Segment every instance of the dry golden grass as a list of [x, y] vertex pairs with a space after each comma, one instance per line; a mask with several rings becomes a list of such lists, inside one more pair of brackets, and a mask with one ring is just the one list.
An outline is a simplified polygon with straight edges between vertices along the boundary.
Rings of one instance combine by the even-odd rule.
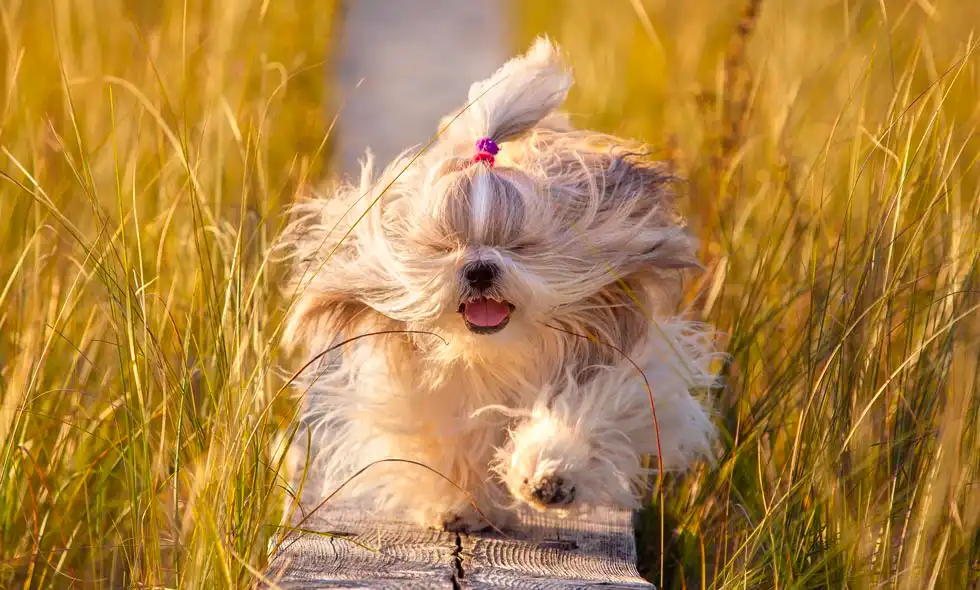
[[0, 114], [0, 512], [0, 585], [4, 587], [130, 586], [237, 587], [251, 583], [267, 562], [268, 539], [276, 533], [284, 486], [276, 473], [281, 450], [270, 443], [290, 424], [292, 405], [277, 394], [282, 381], [275, 376], [276, 284], [265, 254], [279, 227], [279, 213], [305, 179], [319, 174], [328, 126], [323, 67], [334, 14], [330, 2], [226, 0], [157, 3], [138, 0], [9, 0], [0, 4]]
[[587, 124], [650, 141], [686, 177], [692, 223], [703, 240], [707, 271], [692, 289], [694, 310], [730, 333], [731, 362], [718, 409], [729, 436], [721, 462], [694, 477], [669, 483], [664, 506], [652, 505], [640, 534], [644, 571], [666, 588], [964, 588], [980, 579], [980, 444], [978, 360], [980, 353], [978, 125], [980, 121], [980, 57], [973, 29], [980, 21], [980, 4], [956, 1], [649, 1], [597, 2], [572, 0], [522, 4], [522, 41], [543, 30], [551, 33], [571, 53], [579, 81], [570, 107]]

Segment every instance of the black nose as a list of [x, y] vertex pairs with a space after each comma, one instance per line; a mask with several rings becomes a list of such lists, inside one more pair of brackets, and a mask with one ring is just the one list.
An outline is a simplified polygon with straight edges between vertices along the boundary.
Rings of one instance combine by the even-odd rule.
[[480, 262], [469, 266], [464, 271], [464, 277], [474, 289], [489, 289], [497, 275], [498, 271], [496, 265]]

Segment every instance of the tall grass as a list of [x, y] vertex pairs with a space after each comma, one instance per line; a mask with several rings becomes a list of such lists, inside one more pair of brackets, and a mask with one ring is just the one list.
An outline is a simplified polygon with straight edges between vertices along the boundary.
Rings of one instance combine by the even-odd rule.
[[[522, 4], [521, 42], [543, 30], [555, 36], [573, 56], [578, 82], [570, 108], [587, 124], [654, 142], [685, 178], [692, 225], [703, 241], [706, 271], [693, 289], [692, 310], [730, 333], [726, 389], [717, 393], [719, 418], [727, 428], [726, 448], [717, 466], [669, 483], [663, 506], [651, 505], [639, 533], [642, 568], [665, 588], [963, 588], [980, 586], [980, 366], [980, 186], [977, 167], [980, 114], [980, 56], [973, 28], [980, 24], [980, 3], [962, 2], [737, 0], [596, 2], [572, 0]], [[661, 539], [660, 508], [667, 522]]]
[[0, 4], [0, 382], [0, 587], [242, 587], [255, 580], [267, 561], [268, 541], [280, 516], [284, 483], [276, 478], [283, 450], [274, 443], [295, 412], [275, 377], [276, 278], [265, 254], [279, 227], [277, 214], [305, 179], [318, 174], [327, 130], [323, 65], [333, 18], [332, 2], [233, 0], [155, 3], [138, 0], [8, 0]]

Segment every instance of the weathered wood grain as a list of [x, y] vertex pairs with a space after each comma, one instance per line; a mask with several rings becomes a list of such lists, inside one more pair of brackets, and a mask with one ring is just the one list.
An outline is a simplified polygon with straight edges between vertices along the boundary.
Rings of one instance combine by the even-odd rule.
[[466, 535], [421, 528], [396, 515], [376, 516], [353, 500], [340, 497], [319, 508], [321, 474], [313, 472], [292, 523], [296, 525], [311, 512], [300, 526], [305, 532], [291, 532], [274, 558], [267, 576], [281, 588], [519, 588], [523, 589], [620, 588], [654, 588], [637, 574], [631, 513], [607, 508], [565, 519], [529, 511], [522, 514], [518, 523], [505, 531], [506, 537], [496, 533]]
[[373, 519], [355, 504], [342, 503], [328, 508], [302, 524], [304, 529], [326, 534], [296, 533], [283, 544], [266, 576], [282, 588], [452, 588], [457, 571], [454, 566], [458, 540], [455, 534], [412, 526], [403, 522]]
[[461, 537], [462, 553], [463, 587], [478, 589], [490, 588], [553, 589], [590, 588], [653, 588], [651, 584], [641, 577], [636, 568], [636, 555], [631, 512], [601, 507], [594, 512], [564, 519], [532, 512], [523, 513], [520, 526], [506, 538], [494, 534]]
[[294, 490], [301, 490], [296, 507], [286, 507], [293, 512], [289, 524], [296, 529], [289, 532], [274, 556], [266, 577], [282, 588], [453, 588], [458, 558], [458, 539], [457, 534], [415, 526], [397, 514], [374, 515], [370, 507], [341, 491], [325, 503], [323, 490], [326, 477], [316, 462], [309, 465], [305, 483], [301, 483], [303, 468], [300, 464], [307, 455], [305, 448], [305, 436], [297, 436], [290, 459]]
[[267, 576], [282, 588], [518, 588], [522, 589], [621, 588], [654, 588], [639, 576], [635, 564], [635, 548], [629, 511], [605, 509], [567, 519], [529, 513], [524, 515], [519, 524], [506, 531], [507, 537], [494, 533], [467, 535], [426, 529], [396, 518], [383, 520], [371, 516], [355, 503], [343, 502], [324, 508], [303, 524], [304, 529], [315, 532], [293, 533], [273, 560]]

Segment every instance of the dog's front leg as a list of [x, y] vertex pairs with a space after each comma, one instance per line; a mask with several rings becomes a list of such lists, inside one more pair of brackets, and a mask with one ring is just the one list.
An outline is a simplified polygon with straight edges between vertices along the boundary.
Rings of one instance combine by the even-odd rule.
[[514, 498], [538, 510], [552, 510], [567, 512], [579, 506], [612, 502], [631, 506], [633, 498], [630, 488], [631, 479], [640, 472], [640, 459], [627, 435], [603, 427], [615, 422], [615, 416], [586, 415], [590, 412], [603, 411], [600, 405], [588, 403], [585, 392], [573, 389], [546, 396], [552, 399], [537, 403], [529, 418], [518, 424], [511, 434], [511, 441], [497, 454], [496, 469]]
[[[633, 367], [605, 369], [584, 384], [570, 383], [557, 392], [542, 396], [528, 418], [512, 430], [510, 442], [497, 453], [495, 469], [514, 497], [536, 509], [566, 511], [582, 505], [612, 504], [627, 507], [634, 507], [637, 501], [636, 486], [646, 474], [641, 464], [641, 456], [658, 454], [657, 434], [646, 383]], [[665, 469], [683, 469], [699, 456], [710, 456], [714, 429], [703, 403], [691, 395], [683, 378], [661, 374], [652, 385], [656, 408]]]
[[322, 492], [325, 498], [342, 489], [342, 498], [356, 498], [366, 506], [428, 526], [459, 531], [506, 526], [506, 516], [497, 509], [510, 500], [501, 483], [493, 478], [488, 470], [495, 448], [502, 443], [504, 428], [501, 422], [489, 413], [472, 419], [463, 395], [434, 394], [401, 387], [380, 371], [361, 371], [355, 377], [339, 372], [322, 376], [313, 390], [309, 420], [314, 424], [313, 447], [316, 451], [317, 471], [324, 474]]

